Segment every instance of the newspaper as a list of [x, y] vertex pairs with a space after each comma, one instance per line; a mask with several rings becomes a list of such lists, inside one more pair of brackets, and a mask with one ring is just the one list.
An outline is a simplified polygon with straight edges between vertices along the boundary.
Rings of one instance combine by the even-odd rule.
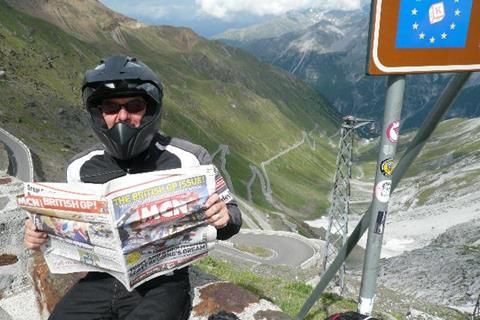
[[172, 272], [206, 255], [214, 247], [216, 239], [216, 229], [205, 221], [204, 204], [210, 195], [216, 192], [226, 203], [232, 199], [224, 180], [213, 165], [206, 165], [187, 169], [177, 169], [127, 175], [102, 184], [74, 183], [25, 183], [25, 193], [17, 198], [17, 205], [30, 212], [35, 227], [49, 234], [48, 241], [42, 248], [47, 263], [52, 273], [66, 273], [86, 271], [96, 271], [109, 273], [123, 283], [129, 291], [155, 277]]

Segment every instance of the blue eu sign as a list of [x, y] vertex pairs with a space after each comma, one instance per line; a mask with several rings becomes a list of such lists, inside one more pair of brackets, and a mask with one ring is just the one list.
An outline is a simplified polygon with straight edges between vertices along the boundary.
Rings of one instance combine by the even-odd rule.
[[401, 0], [400, 7], [400, 12], [397, 30], [396, 45], [397, 48], [464, 48], [466, 42], [471, 13], [473, 0]]

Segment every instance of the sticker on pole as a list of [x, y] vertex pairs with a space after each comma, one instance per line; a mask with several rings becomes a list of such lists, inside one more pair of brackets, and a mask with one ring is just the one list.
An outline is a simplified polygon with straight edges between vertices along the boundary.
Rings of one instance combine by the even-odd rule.
[[380, 165], [380, 169], [382, 174], [387, 177], [391, 176], [393, 172], [394, 168], [394, 163], [393, 159], [389, 158], [384, 160], [383, 160]]
[[374, 233], [379, 234], [383, 234], [384, 232], [385, 223], [386, 219], [386, 211], [378, 211], [375, 224]]
[[394, 121], [387, 126], [386, 134], [388, 139], [391, 143], [397, 143], [399, 134], [399, 123], [398, 121]]
[[390, 180], [386, 180], [379, 182], [375, 187], [375, 195], [378, 201], [384, 203], [388, 202], [390, 196], [391, 182]]

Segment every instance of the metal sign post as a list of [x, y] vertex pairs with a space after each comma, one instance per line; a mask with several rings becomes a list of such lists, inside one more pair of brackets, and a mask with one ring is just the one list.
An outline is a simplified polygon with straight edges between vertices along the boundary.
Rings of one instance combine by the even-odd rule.
[[367, 246], [365, 256], [362, 278], [362, 283], [358, 308], [360, 313], [369, 315], [372, 310], [376, 284], [378, 266], [382, 243], [384, 229], [391, 189], [391, 182], [393, 170], [393, 157], [394, 159], [399, 133], [399, 122], [403, 101], [405, 85], [405, 76], [389, 76], [387, 84], [387, 92], [385, 106], [384, 116], [376, 174], [373, 199], [370, 208], [370, 219]]

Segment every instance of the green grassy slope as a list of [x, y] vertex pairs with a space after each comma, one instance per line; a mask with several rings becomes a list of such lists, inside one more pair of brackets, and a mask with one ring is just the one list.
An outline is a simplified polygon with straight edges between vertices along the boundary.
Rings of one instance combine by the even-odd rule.
[[[228, 145], [231, 153], [227, 158], [227, 169], [232, 177], [235, 192], [241, 196], [246, 197], [246, 185], [251, 175], [249, 165], [257, 165], [297, 142], [303, 131], [308, 131], [318, 125], [320, 133], [317, 138], [321, 150], [313, 151], [307, 147], [300, 147], [277, 163], [269, 174], [275, 198], [287, 206], [305, 213], [312, 213], [313, 208], [324, 207], [324, 192], [332, 179], [334, 160], [336, 151], [326, 143], [326, 136], [337, 130], [337, 116], [319, 94], [285, 72], [262, 63], [243, 51], [199, 37], [189, 29], [153, 26], [134, 28], [104, 21], [108, 28], [89, 28], [97, 35], [90, 39], [83, 34], [77, 37], [73, 31], [80, 28], [70, 25], [68, 33], [50, 23], [12, 9], [0, 0], [0, 69], [6, 70], [6, 80], [0, 80], [0, 125], [23, 139], [41, 161], [41, 168], [47, 180], [62, 180], [66, 159], [96, 141], [89, 129], [87, 117], [81, 106], [80, 85], [84, 70], [97, 64], [101, 57], [116, 53], [121, 53], [136, 56], [152, 67], [160, 76], [165, 86], [165, 110], [162, 128], [167, 134], [182, 137], [203, 145], [213, 154], [220, 144]], [[259, 206], [268, 207], [259, 191], [260, 187], [254, 186], [254, 200]], [[322, 188], [312, 188], [319, 183]]]
[[[311, 144], [315, 138], [315, 146], [306, 143], [265, 167], [272, 183], [272, 191], [287, 203], [292, 203], [294, 208], [299, 208], [297, 217], [302, 215], [303, 211], [313, 217], [318, 217], [326, 213], [329, 206], [328, 197], [332, 187], [333, 175], [335, 171], [336, 153], [324, 152], [332, 147], [318, 133], [310, 136]], [[276, 190], [276, 185], [285, 185], [283, 189]], [[301, 166], [293, 165], [300, 162]]]
[[78, 89], [83, 75], [81, 70], [99, 59], [91, 47], [44, 22], [30, 17], [12, 10], [0, 1], [0, 68], [6, 72], [6, 80], [0, 81], [0, 95], [1, 126], [18, 136], [42, 159], [42, 167], [51, 179], [63, 180], [63, 168], [65, 159], [94, 141], [88, 127], [86, 115], [82, 110], [80, 93]]
[[[478, 164], [480, 157], [480, 123], [478, 119], [465, 119], [459, 118], [442, 121], [432, 135], [415, 161], [406, 173], [405, 178], [415, 183], [417, 190], [416, 196], [407, 206], [413, 203], [417, 206], [447, 201], [452, 198], [468, 194], [474, 190], [479, 181], [480, 171]], [[407, 144], [414, 136], [416, 132], [409, 132], [402, 137], [400, 141], [401, 152], [405, 151]], [[401, 182], [398, 187], [403, 187]]]

